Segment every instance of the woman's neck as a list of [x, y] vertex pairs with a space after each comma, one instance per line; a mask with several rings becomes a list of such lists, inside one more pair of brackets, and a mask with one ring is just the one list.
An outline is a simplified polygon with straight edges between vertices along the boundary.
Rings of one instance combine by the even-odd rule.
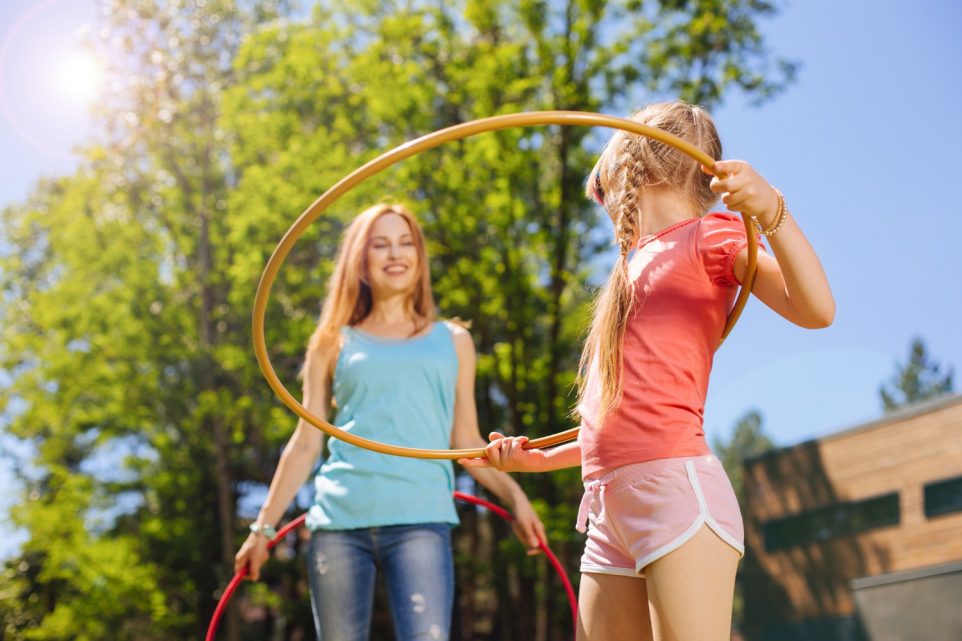
[[674, 224], [690, 218], [696, 215], [691, 209], [691, 204], [685, 195], [681, 191], [662, 189], [647, 189], [641, 191], [637, 200], [639, 208], [640, 223], [637, 227], [639, 238], [654, 234]]
[[386, 297], [374, 297], [371, 311], [361, 323], [363, 325], [383, 328], [390, 327], [408, 326], [417, 321], [417, 315], [414, 310], [413, 302], [407, 293]]

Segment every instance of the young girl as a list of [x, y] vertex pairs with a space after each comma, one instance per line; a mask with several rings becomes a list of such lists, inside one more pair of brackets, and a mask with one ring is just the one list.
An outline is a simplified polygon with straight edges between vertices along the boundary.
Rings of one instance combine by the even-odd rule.
[[[423, 233], [410, 211], [397, 204], [373, 206], [359, 215], [347, 229], [329, 285], [319, 324], [309, 344], [304, 370], [304, 405], [314, 414], [325, 418], [333, 400], [337, 405], [336, 426], [359, 435], [397, 445], [427, 448], [477, 448], [486, 445], [478, 430], [474, 393], [476, 353], [469, 333], [460, 325], [436, 320]], [[397, 640], [448, 639], [455, 581], [449, 530], [458, 520], [453, 504], [453, 471], [451, 461], [400, 458], [376, 453], [331, 438], [328, 456], [315, 479], [316, 499], [306, 522], [313, 532], [308, 557], [310, 586], [318, 638], [327, 641], [356, 641], [368, 639], [377, 570], [384, 573]], [[322, 432], [301, 420], [282, 454], [264, 504], [236, 558], [235, 570], [249, 564], [251, 578], [257, 581], [273, 529], [314, 466], [322, 448]], [[537, 550], [539, 538], [546, 539], [544, 528], [523, 491], [509, 476], [497, 470], [474, 469], [469, 472], [504, 502], [515, 516], [515, 533], [530, 550]]]
[[[703, 411], [712, 359], [748, 260], [742, 217], [726, 213], [705, 213], [719, 197], [730, 210], [748, 214], [768, 241], [774, 257], [759, 251], [754, 294], [781, 316], [805, 328], [822, 328], [832, 323], [835, 306], [823, 268], [780, 194], [744, 161], [718, 161], [714, 167], [723, 177], [714, 177], [682, 153], [649, 138], [618, 131], [612, 138], [589, 177], [586, 193], [603, 206], [614, 223], [620, 256], [598, 301], [582, 359], [583, 378], [578, 407], [582, 425], [578, 442], [547, 450], [523, 449], [527, 438], [491, 434], [486, 459], [464, 462], [472, 466], [491, 465], [505, 471], [543, 472], [581, 464], [586, 488], [576, 527], [589, 533], [581, 563], [579, 640], [722, 641], [730, 638], [731, 609], [737, 563], [743, 553], [743, 525], [732, 487], [718, 459], [711, 454], [703, 430]], [[703, 109], [680, 102], [649, 105], [631, 119], [671, 132], [718, 159], [722, 148], [712, 119]]]

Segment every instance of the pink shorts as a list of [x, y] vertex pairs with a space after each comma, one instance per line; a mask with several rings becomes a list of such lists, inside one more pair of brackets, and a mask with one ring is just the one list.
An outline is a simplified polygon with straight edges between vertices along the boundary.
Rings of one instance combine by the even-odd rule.
[[659, 459], [618, 467], [585, 481], [585, 493], [579, 509], [577, 529], [588, 534], [581, 565], [581, 572], [644, 577], [644, 567], [683, 545], [705, 524], [742, 556], [744, 552], [744, 531], [740, 510], [730, 482], [719, 460], [711, 454], [703, 456]]

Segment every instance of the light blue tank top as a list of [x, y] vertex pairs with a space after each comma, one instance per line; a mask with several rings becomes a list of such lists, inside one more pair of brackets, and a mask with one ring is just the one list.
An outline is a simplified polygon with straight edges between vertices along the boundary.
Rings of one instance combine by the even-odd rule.
[[[449, 449], [452, 429], [458, 361], [450, 330], [444, 322], [436, 322], [427, 334], [410, 339], [385, 339], [348, 326], [342, 329], [344, 341], [335, 368], [332, 393], [337, 405], [335, 425], [345, 431], [388, 444], [420, 448]], [[328, 441], [329, 456], [325, 459], [315, 480], [316, 497], [305, 522], [310, 529], [336, 530], [419, 523], [459, 523], [453, 501], [454, 477], [452, 461], [417, 459], [381, 454], [352, 445], [332, 437]]]

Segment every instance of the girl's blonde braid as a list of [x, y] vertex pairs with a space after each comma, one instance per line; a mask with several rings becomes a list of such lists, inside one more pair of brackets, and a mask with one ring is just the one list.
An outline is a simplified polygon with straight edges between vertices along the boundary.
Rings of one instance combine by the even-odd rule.
[[613, 210], [618, 212], [615, 228], [616, 237], [619, 244], [621, 256], [627, 259], [637, 235], [640, 214], [637, 202], [637, 195], [644, 182], [645, 174], [644, 166], [640, 161], [639, 157], [638, 141], [632, 137], [626, 136], [622, 143], [622, 152], [613, 171], [617, 174], [616, 182], [620, 188], [612, 191], [611, 197], [615, 201]]

